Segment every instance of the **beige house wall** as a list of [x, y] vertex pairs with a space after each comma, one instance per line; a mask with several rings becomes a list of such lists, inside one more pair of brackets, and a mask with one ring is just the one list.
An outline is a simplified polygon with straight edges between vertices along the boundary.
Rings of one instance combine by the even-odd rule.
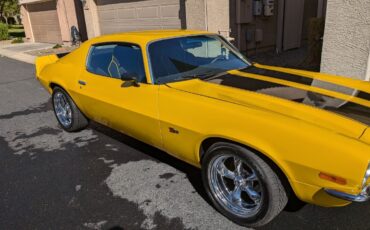
[[206, 6], [206, 18], [207, 30], [213, 32], [218, 33], [228, 38], [230, 35], [230, 19], [229, 0], [205, 0]]
[[366, 69], [369, 69], [370, 37], [370, 15], [369, 11], [370, 7], [370, 0], [360, 1], [328, 0], [327, 6], [325, 31], [321, 65], [321, 72], [322, 72], [351, 77], [357, 79], [369, 79], [370, 77]]
[[[370, 0], [362, 1], [328, 0], [326, 15], [326, 20], [321, 65], [321, 72], [363, 80], [370, 81], [370, 13], [369, 15], [370, 4]], [[314, 86], [320, 86], [350, 95], [356, 95], [360, 92], [351, 89], [330, 84], [316, 80], [313, 83]], [[344, 105], [346, 102], [338, 100], [333, 100], [331, 104], [338, 107]]]
[[186, 0], [185, 7], [186, 5], [186, 21], [187, 29], [205, 30], [217, 33], [229, 38], [230, 25], [229, 4], [229, 0]]
[[[183, 17], [185, 16], [185, 25], [186, 29], [203, 30], [208, 30], [214, 32], [219, 33], [228, 38], [230, 28], [229, 17], [229, 0], [184, 0], [180, 0], [180, 7], [185, 7], [185, 10], [183, 8], [179, 11], [186, 11], [184, 16], [179, 13], [179, 17]], [[101, 30], [99, 20], [99, 16], [97, 10], [97, 3], [93, 0], [87, 0], [84, 6], [84, 10], [87, 33], [89, 38], [95, 37], [101, 35]], [[183, 5], [181, 1], [185, 1]]]
[[62, 39], [63, 43], [69, 44], [72, 40], [71, 35], [71, 28], [72, 26], [76, 26], [78, 28], [77, 16], [76, 15], [75, 0], [57, 0], [57, 10], [61, 32]]
[[22, 19], [22, 23], [24, 27], [26, 39], [27, 41], [34, 42], [33, 34], [32, 32], [32, 28], [30, 22], [29, 14], [26, 8], [26, 5], [21, 5], [20, 10], [21, 17]]
[[[84, 31], [84, 28], [79, 28], [78, 17], [76, 13], [76, 2], [81, 0], [57, 0], [56, 3], [56, 7], [58, 18], [61, 36], [61, 40], [65, 44], [70, 44], [72, 40], [71, 35], [71, 27], [76, 26], [80, 31]], [[27, 40], [34, 42], [35, 40], [33, 33], [32, 25], [32, 21], [30, 19], [28, 8], [32, 6], [33, 9], [38, 4], [42, 4], [49, 1], [31, 0], [20, 0], [21, 10], [22, 22], [24, 26]], [[54, 41], [57, 42], [59, 41]]]
[[99, 20], [97, 10], [97, 6], [95, 1], [93, 0], [86, 0], [83, 7], [84, 7], [84, 11], [86, 27], [87, 35], [89, 39], [95, 37], [100, 36], [101, 34], [99, 23]]
[[186, 27], [187, 29], [200, 30], [207, 30], [206, 17], [206, 10], [205, 12], [206, 7], [205, 0], [186, 0], [185, 2], [186, 22]]

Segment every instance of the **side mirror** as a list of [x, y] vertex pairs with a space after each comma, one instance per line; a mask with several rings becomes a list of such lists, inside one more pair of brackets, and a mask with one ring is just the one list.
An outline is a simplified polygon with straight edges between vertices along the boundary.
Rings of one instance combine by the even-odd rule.
[[124, 73], [121, 77], [121, 80], [124, 81], [121, 86], [122, 87], [128, 87], [132, 86], [139, 87], [139, 84], [137, 80], [138, 78], [137, 74], [129, 73], [125, 74]]

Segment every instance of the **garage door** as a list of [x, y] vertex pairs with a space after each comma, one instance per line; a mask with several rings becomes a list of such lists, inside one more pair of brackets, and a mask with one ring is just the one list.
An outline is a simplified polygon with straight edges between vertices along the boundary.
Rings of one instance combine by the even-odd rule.
[[119, 0], [97, 0], [97, 4], [98, 14], [101, 32], [103, 34], [114, 33], [126, 31], [157, 29], [176, 29], [181, 28], [182, 22], [181, 18], [184, 18], [184, 14], [179, 10], [185, 8], [180, 6], [180, 0], [144, 0], [128, 1], [124, 2]]
[[36, 42], [58, 43], [62, 43], [61, 33], [59, 23], [58, 17], [56, 9], [56, 1], [49, 1], [41, 3], [33, 4], [26, 5], [29, 12], [30, 20], [32, 28], [33, 35]]

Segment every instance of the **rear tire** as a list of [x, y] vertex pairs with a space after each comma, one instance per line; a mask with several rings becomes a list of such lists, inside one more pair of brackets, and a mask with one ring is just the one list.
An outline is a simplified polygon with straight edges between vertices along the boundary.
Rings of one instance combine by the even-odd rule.
[[52, 101], [53, 105], [54, 113], [60, 125], [65, 131], [69, 132], [73, 132], [78, 131], [85, 128], [88, 124], [88, 120], [82, 113], [78, 108], [66, 91], [59, 87], [54, 87], [52, 95]]
[[259, 227], [268, 223], [272, 220], [283, 210], [287, 203], [288, 199], [287, 193], [278, 176], [266, 162], [257, 155], [248, 149], [235, 144], [224, 142], [219, 142], [211, 146], [206, 152], [202, 162], [202, 178], [205, 189], [216, 209], [222, 214], [232, 221], [240, 225], [250, 227]]

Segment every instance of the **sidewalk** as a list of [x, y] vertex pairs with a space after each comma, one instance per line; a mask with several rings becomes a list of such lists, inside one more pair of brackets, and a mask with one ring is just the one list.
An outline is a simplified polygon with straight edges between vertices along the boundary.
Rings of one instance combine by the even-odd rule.
[[28, 52], [39, 50], [50, 49], [54, 46], [54, 44], [42, 43], [28, 43], [12, 44], [11, 45], [9, 41], [1, 41], [0, 44], [0, 56], [4, 56], [13, 59], [21, 61], [32, 64], [34, 64], [36, 57], [35, 55], [28, 54]]

